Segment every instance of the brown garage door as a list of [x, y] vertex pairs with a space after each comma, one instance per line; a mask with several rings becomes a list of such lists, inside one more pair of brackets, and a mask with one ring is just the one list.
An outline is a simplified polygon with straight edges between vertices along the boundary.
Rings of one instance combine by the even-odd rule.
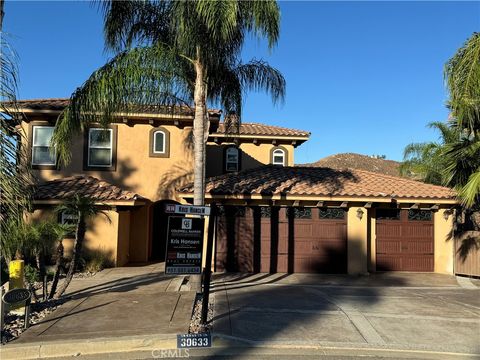
[[248, 272], [294, 272], [345, 273], [347, 266], [347, 229], [346, 212], [342, 209], [294, 208], [262, 207], [245, 208], [229, 207], [224, 207], [218, 220], [216, 250], [216, 270], [221, 270]]
[[381, 209], [376, 209], [376, 262], [377, 270], [382, 271], [407, 271], [430, 272], [434, 270], [434, 234], [433, 217], [431, 211], [415, 210]]

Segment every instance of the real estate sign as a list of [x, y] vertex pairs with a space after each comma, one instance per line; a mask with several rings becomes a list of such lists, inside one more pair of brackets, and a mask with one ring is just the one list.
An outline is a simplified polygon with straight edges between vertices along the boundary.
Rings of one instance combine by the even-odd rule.
[[204, 230], [204, 219], [200, 218], [187, 218], [179, 216], [169, 216], [165, 268], [165, 274], [201, 274], [203, 246]]

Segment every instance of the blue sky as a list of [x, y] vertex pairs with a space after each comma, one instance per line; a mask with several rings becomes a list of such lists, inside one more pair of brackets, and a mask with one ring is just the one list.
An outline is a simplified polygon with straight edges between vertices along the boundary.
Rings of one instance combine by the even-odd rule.
[[[435, 140], [438, 135], [425, 127], [428, 122], [445, 120], [448, 114], [445, 105], [447, 97], [443, 81], [443, 65], [473, 32], [480, 30], [480, 2], [281, 2], [282, 24], [280, 42], [273, 52], [269, 52], [263, 42], [251, 39], [245, 43], [244, 59], [263, 58], [282, 71], [287, 81], [287, 97], [284, 106], [274, 106], [265, 94], [250, 93], [246, 98], [243, 121], [258, 122], [312, 131], [311, 139], [296, 150], [296, 163], [311, 162], [328, 155], [343, 152], [354, 152], [366, 154], [384, 154], [390, 159], [401, 160], [404, 146], [411, 142]], [[110, 57], [103, 50], [102, 20], [96, 9], [88, 2], [16, 2], [6, 0], [4, 28], [13, 38], [13, 43], [20, 58], [20, 98], [66, 97]]]

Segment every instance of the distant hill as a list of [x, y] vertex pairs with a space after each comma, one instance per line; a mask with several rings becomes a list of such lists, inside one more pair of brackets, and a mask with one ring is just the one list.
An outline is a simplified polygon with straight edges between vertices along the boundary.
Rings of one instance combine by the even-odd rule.
[[400, 176], [399, 165], [400, 167], [400, 162], [354, 153], [342, 153], [329, 156], [321, 159], [313, 163], [301, 164], [301, 166], [328, 167], [336, 169], [344, 169], [346, 168], [357, 169], [394, 176]]

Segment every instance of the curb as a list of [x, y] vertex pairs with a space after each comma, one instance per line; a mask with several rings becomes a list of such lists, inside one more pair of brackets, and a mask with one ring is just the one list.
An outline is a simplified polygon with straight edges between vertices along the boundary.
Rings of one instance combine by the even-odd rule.
[[177, 345], [176, 335], [172, 334], [159, 334], [156, 335], [125, 337], [68, 341], [52, 341], [40, 343], [20, 344], [9, 344], [5, 345], [0, 348], [0, 356], [2, 360], [21, 360], [45, 358], [58, 357], [68, 357], [73, 356], [120, 352], [143, 351], [162, 349], [176, 349]]
[[[156, 334], [156, 335], [124, 337], [67, 341], [52, 341], [41, 343], [19, 344], [8, 344], [0, 347], [0, 356], [2, 360], [23, 360], [68, 357], [74, 357], [82, 355], [95, 355], [109, 353], [131, 352], [176, 349], [177, 345], [176, 334]], [[426, 349], [416, 349], [401, 347], [392, 348], [387, 346], [377, 346], [373, 347], [366, 344], [336, 343], [279, 343], [258, 341], [252, 341], [222, 334], [212, 333], [213, 348], [203, 348], [202, 350], [214, 350], [232, 352], [245, 348], [287, 350], [301, 349], [310, 350], [319, 350], [325, 355], [335, 356], [344, 355], [348, 353], [356, 354], [356, 356], [382, 356], [395, 354], [403, 357], [408, 356], [425, 359], [480, 359], [480, 354], [465, 353]]]

